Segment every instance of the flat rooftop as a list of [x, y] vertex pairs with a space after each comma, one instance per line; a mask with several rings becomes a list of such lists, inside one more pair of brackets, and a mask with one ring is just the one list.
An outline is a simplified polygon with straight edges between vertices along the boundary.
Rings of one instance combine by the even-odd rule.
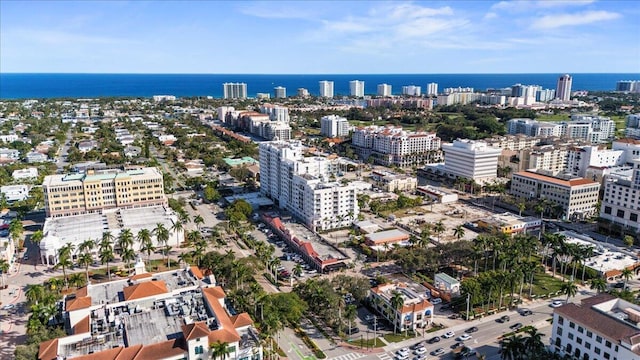
[[298, 238], [303, 241], [310, 243], [321, 260], [334, 259], [347, 260], [350, 258], [345, 254], [329, 244], [318, 235], [314, 233], [303, 225], [291, 220], [285, 220], [281, 219], [282, 224], [294, 234]]
[[640, 261], [637, 257], [631, 256], [618, 251], [613, 250], [594, 240], [586, 236], [576, 234], [570, 231], [560, 232], [566, 236], [566, 241], [570, 243], [592, 246], [594, 249], [594, 255], [586, 260], [585, 264], [589, 267], [604, 274], [610, 271], [621, 270], [637, 263]]

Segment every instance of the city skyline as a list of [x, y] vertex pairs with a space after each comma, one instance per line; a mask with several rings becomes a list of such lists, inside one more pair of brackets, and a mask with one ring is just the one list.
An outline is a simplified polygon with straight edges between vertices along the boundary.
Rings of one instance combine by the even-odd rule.
[[640, 25], [635, 21], [640, 13], [640, 8], [635, 2], [577, 0], [573, 1], [393, 2], [205, 2], [58, 2], [0, 2], [0, 72], [123, 73], [227, 73], [302, 74], [469, 73], [471, 68], [476, 73], [561, 73], [640, 72]]

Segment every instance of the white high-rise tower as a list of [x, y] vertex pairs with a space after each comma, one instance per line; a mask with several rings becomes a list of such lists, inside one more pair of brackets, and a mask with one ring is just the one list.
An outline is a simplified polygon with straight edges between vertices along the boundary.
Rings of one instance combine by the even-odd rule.
[[333, 98], [334, 96], [334, 83], [333, 81], [329, 81], [323, 80], [325, 81], [319, 81], [319, 95], [320, 97]]
[[354, 80], [349, 82], [350, 90], [350, 94], [351, 96], [360, 97], [364, 97], [364, 81], [356, 80]]
[[377, 95], [380, 96], [388, 97], [392, 95], [392, 86], [388, 84], [379, 84], [377, 87]]
[[556, 99], [558, 99], [567, 102], [570, 100], [572, 83], [572, 77], [568, 74], [560, 76], [557, 83], [556, 94]]

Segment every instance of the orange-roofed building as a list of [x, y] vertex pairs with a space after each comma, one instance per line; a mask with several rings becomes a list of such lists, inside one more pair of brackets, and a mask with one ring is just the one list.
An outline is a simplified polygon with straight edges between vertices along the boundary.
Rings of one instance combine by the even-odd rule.
[[[416, 329], [428, 327], [433, 323], [434, 305], [427, 300], [426, 295], [420, 294], [406, 284], [397, 284], [382, 284], [371, 289], [370, 294], [373, 306], [377, 309], [379, 313], [384, 315], [389, 322], [396, 325], [400, 331], [409, 330], [415, 331]], [[400, 296], [402, 306], [393, 306], [397, 304], [393, 296]], [[387, 309], [393, 309], [389, 312]]]
[[[510, 193], [518, 198], [527, 200], [544, 199], [552, 203], [549, 209], [554, 210], [555, 205], [561, 218], [567, 220], [576, 220], [590, 217], [595, 214], [596, 207], [599, 197], [600, 183], [590, 180], [582, 178], [575, 178], [566, 179], [544, 175], [533, 171], [524, 171], [513, 174]], [[552, 211], [547, 214], [552, 215]]]

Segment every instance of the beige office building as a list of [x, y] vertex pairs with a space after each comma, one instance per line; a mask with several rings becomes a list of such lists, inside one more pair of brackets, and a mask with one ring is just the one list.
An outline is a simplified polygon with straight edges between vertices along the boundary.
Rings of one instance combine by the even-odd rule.
[[162, 173], [157, 168], [142, 168], [131, 170], [125, 170], [115, 169], [96, 171], [91, 170], [86, 173], [79, 174], [51, 175], [44, 178], [43, 189], [45, 200], [46, 217], [59, 217], [95, 213], [100, 213], [105, 209], [125, 208], [136, 208], [152, 206], [166, 205], [167, 201], [164, 194]]

